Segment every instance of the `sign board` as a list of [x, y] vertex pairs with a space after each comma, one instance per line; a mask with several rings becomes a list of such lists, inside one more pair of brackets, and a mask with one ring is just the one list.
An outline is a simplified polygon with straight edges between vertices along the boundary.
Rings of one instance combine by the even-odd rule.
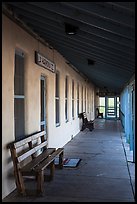
[[44, 68], [47, 69], [52, 72], [55, 73], [55, 64], [42, 55], [36, 51], [35, 52], [35, 63]]

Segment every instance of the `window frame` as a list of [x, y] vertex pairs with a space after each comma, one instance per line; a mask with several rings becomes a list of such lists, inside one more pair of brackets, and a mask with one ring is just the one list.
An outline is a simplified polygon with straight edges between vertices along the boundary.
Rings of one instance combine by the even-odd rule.
[[[58, 71], [56, 71], [55, 80], [55, 121], [56, 127], [60, 126], [60, 72]], [[57, 106], [58, 108], [58, 113], [57, 110]]]
[[[20, 49], [16, 48], [15, 50], [14, 67], [14, 129], [15, 141], [17, 141], [21, 139], [25, 138], [25, 59], [24, 52]], [[20, 127], [22, 128], [21, 133], [21, 135], [18, 135], [20, 131], [18, 128]], [[19, 61], [17, 60], [21, 60], [23, 63], [24, 64], [19, 64]], [[23, 73], [22, 71], [21, 69], [23, 69]], [[18, 105], [16, 104], [21, 103]], [[19, 112], [22, 111], [24, 112]], [[18, 127], [17, 129], [15, 128]], [[23, 102], [23, 106], [22, 104]]]
[[68, 95], [69, 88], [68, 84], [69, 80], [68, 82], [68, 76], [66, 76], [65, 79], [65, 122], [68, 122], [69, 121], [68, 116], [68, 103], [69, 101], [68, 99], [69, 95], [68, 97], [69, 93]]
[[77, 84], [77, 116], [79, 116], [79, 81]]
[[74, 90], [75, 84], [74, 83], [74, 79], [72, 79], [72, 118], [74, 121], [74, 106], [75, 108], [74, 99]]

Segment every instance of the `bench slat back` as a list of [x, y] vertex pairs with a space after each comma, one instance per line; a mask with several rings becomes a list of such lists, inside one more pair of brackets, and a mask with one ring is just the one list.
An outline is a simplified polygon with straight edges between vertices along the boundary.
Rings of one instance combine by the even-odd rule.
[[43, 147], [47, 145], [47, 141], [44, 142], [40, 144], [28, 151], [17, 158], [18, 162], [20, 162], [27, 158], [39, 150]]
[[84, 118], [87, 118], [86, 113], [84, 111], [83, 114]]
[[[19, 163], [26, 159], [30, 156], [34, 157], [34, 153], [35, 153], [39, 150], [45, 147], [46, 149], [47, 145], [47, 141], [44, 138], [44, 137], [46, 133], [46, 131], [42, 131], [42, 132], [35, 133], [35, 134], [28, 137], [19, 141], [15, 142], [14, 142], [10, 145], [9, 146], [12, 156], [12, 157], [15, 162], [16, 165], [16, 161], [19, 165]], [[27, 150], [25, 153], [25, 149]]]
[[45, 135], [46, 133], [46, 131], [41, 131], [43, 132], [40, 132], [34, 135], [28, 137], [20, 141], [14, 143], [13, 145], [15, 149], [20, 147], [26, 144], [39, 138], [40, 137]]
[[86, 113], [84, 111], [83, 113], [83, 122], [86, 123], [88, 122]]

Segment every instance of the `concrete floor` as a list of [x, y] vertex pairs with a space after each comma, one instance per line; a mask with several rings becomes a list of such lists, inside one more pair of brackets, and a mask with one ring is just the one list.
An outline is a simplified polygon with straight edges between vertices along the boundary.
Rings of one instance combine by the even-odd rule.
[[81, 158], [81, 162], [79, 163], [78, 167], [74, 168], [70, 168], [64, 167], [62, 170], [56, 169], [54, 179], [49, 182], [45, 182], [44, 193], [42, 197], [37, 197], [35, 194], [36, 183], [34, 180], [26, 181], [26, 185], [29, 191], [29, 195], [25, 197], [22, 197], [17, 194], [16, 190], [3, 200], [3, 202], [135, 202], [134, 197], [134, 186], [135, 182], [134, 163], [131, 163], [134, 165], [129, 165], [125, 151], [125, 147], [123, 142], [122, 135], [121, 126], [119, 121], [100, 119], [95, 120], [95, 129], [91, 132], [87, 129], [81, 132], [68, 143], [64, 147], [65, 158]]

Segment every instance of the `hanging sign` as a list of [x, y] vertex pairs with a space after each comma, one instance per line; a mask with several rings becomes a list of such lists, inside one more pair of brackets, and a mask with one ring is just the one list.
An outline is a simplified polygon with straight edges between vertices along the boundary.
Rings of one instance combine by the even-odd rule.
[[55, 73], [55, 64], [42, 55], [36, 51], [35, 52], [35, 63], [42, 67], [47, 69], [52, 72]]

